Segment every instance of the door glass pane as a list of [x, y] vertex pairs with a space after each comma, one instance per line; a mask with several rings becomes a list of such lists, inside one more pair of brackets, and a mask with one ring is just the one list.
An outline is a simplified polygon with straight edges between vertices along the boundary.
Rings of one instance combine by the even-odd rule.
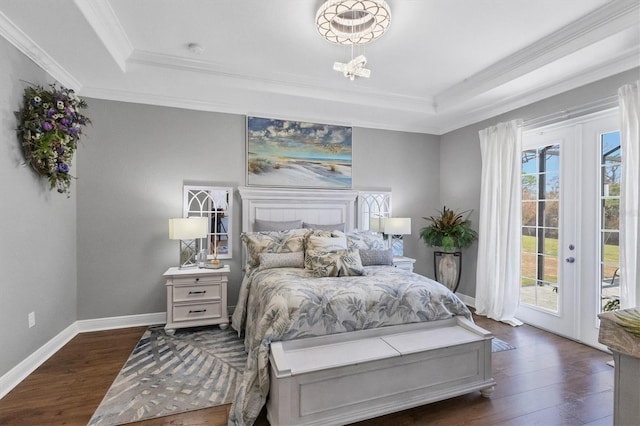
[[615, 198], [607, 198], [602, 201], [602, 210], [601, 214], [602, 220], [602, 228], [609, 230], [619, 230], [620, 204], [619, 195]]
[[558, 256], [558, 229], [554, 228], [544, 228], [545, 241], [543, 254], [551, 256]]
[[[537, 205], [538, 203], [534, 201], [532, 202], [522, 201], [522, 226], [530, 226], [535, 227], [537, 224]], [[535, 235], [535, 231], [533, 234]]]
[[544, 201], [542, 207], [544, 210], [544, 219], [543, 226], [548, 227], [552, 227], [557, 228], [559, 225], [559, 201]]
[[601, 157], [601, 174], [600, 197], [601, 201], [600, 218], [600, 259], [601, 263], [599, 297], [601, 301], [601, 311], [607, 311], [614, 310], [619, 308], [620, 291], [619, 286], [619, 268], [620, 264], [619, 253], [619, 227], [620, 205], [620, 177], [622, 172], [620, 138], [620, 132], [613, 132], [600, 135]]
[[523, 151], [522, 164], [522, 225], [521, 278], [520, 301], [522, 303], [557, 312], [558, 308], [558, 235], [560, 200], [560, 145], [550, 145], [533, 150]]
[[537, 175], [523, 174], [522, 177], [522, 201], [529, 200], [538, 200], [538, 186]]
[[560, 149], [559, 145], [553, 145], [544, 148], [545, 162], [545, 171], [550, 172], [558, 172], [560, 169], [560, 162], [559, 164], [560, 156]]
[[545, 190], [544, 199], [559, 199], [559, 172], [549, 172], [545, 174]]

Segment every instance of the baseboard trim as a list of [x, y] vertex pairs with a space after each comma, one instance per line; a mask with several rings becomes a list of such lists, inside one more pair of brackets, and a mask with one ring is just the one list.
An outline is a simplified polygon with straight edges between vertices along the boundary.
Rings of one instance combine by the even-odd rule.
[[116, 317], [101, 318], [85, 320], [80, 320], [76, 321], [79, 333], [123, 328], [141, 326], [145, 326], [166, 323], [166, 312], [159, 312], [157, 313], [153, 313], [136, 315], [132, 315]]
[[0, 379], [0, 398], [2, 398], [7, 394], [37, 368], [66, 344], [74, 337], [78, 334], [77, 322], [74, 322], [34, 352], [13, 368], [3, 375]]
[[475, 308], [475, 298], [464, 294], [458, 293], [456, 293], [456, 294], [465, 305]]
[[166, 313], [163, 312], [145, 314], [85, 320], [78, 320], [59, 333], [17, 365], [2, 376], [0, 378], [0, 399], [6, 395], [30, 374], [35, 370], [79, 333], [131, 327], [164, 324], [166, 321]]

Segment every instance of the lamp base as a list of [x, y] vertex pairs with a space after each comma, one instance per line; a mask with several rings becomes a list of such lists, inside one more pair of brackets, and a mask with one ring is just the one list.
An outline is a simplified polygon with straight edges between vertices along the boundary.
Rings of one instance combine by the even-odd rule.
[[394, 256], [404, 256], [403, 251], [403, 236], [401, 235], [392, 235], [390, 240], [392, 252]]

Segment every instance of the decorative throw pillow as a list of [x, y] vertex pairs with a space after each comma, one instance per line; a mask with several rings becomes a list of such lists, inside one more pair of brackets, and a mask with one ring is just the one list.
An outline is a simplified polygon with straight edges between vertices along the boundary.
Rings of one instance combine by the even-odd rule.
[[383, 238], [382, 234], [374, 233], [367, 231], [363, 231], [361, 232], [357, 232], [347, 233], [348, 248], [352, 249], [369, 250], [383, 250], [387, 249], [385, 242]]
[[254, 232], [264, 232], [283, 231], [302, 228], [302, 220], [282, 221], [270, 221], [266, 220], [256, 219], [254, 225]]
[[347, 248], [347, 240], [345, 236], [323, 236], [309, 235], [306, 239], [305, 249], [315, 251], [332, 251]]
[[297, 252], [287, 253], [260, 253], [259, 258], [260, 269], [267, 269], [288, 267], [295, 268], [304, 268], [304, 254], [301, 250]]
[[303, 228], [314, 229], [314, 230], [333, 231], [338, 231], [345, 232], [346, 227], [346, 223], [330, 224], [313, 224], [305, 222], [303, 222]]
[[314, 276], [319, 277], [357, 276], [364, 275], [364, 271], [358, 250], [350, 250], [346, 249], [333, 252], [313, 251], [307, 253], [305, 259], [309, 259], [309, 263]]
[[[318, 231], [316, 230], [307, 235], [305, 239], [305, 253], [314, 252], [327, 252], [339, 250], [343, 250], [347, 248], [347, 242], [346, 237], [343, 233], [339, 232], [336, 236], [332, 236], [332, 233], [328, 231]], [[305, 268], [309, 269], [313, 269], [310, 265], [306, 255], [305, 256]]]
[[304, 239], [309, 230], [301, 229], [295, 229], [286, 231], [274, 232], [242, 233], [241, 240], [246, 244], [247, 252], [247, 262], [250, 267], [257, 267], [260, 263], [260, 253], [283, 253], [304, 252]]
[[361, 249], [359, 252], [363, 266], [382, 265], [393, 265], [393, 254], [391, 249], [385, 250], [372, 250]]

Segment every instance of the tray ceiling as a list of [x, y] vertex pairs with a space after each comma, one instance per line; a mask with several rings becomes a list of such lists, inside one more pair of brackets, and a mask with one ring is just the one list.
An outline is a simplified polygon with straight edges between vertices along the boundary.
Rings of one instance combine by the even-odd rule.
[[321, 0], [189, 0], [0, 0], [0, 34], [65, 86], [72, 87], [87, 97], [214, 111], [426, 133], [440, 134], [585, 84], [640, 66], [640, 3], [635, 0], [388, 0], [392, 13], [390, 29], [383, 37], [355, 51], [366, 54], [371, 78], [352, 81], [332, 70], [333, 63], [349, 61], [352, 49], [323, 41], [314, 28], [314, 18]]

